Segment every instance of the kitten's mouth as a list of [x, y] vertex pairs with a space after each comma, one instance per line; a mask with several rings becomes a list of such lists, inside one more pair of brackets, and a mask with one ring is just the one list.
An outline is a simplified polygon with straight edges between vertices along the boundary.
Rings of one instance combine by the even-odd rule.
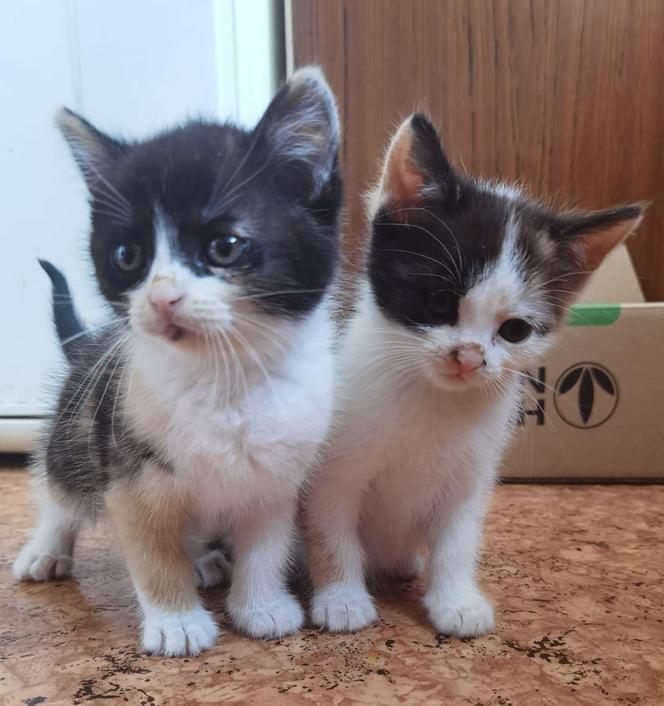
[[465, 370], [463, 370], [456, 368], [445, 361], [436, 365], [438, 375], [445, 379], [456, 383], [469, 381], [477, 377], [477, 368]]
[[170, 341], [175, 342], [179, 341], [182, 337], [186, 335], [187, 333], [184, 328], [174, 324], [170, 324], [165, 327], [162, 333], [162, 335], [170, 340]]
[[161, 320], [152, 327], [147, 330], [152, 335], [165, 340], [175, 345], [188, 347], [195, 346], [199, 346], [203, 341], [204, 336], [202, 330], [197, 330], [195, 327], [170, 320]]
[[198, 333], [194, 330], [171, 321], [170, 323], [163, 322], [161, 326], [154, 332], [157, 336], [162, 337], [173, 343], [187, 342], [198, 337]]
[[465, 372], [445, 373], [443, 374], [446, 379], [456, 383], [464, 383], [473, 380], [477, 378], [476, 371], [469, 371]]
[[463, 370], [453, 370], [446, 367], [438, 366], [436, 374], [441, 384], [450, 389], [462, 389], [476, 386], [484, 382], [484, 377], [478, 373], [479, 369]]

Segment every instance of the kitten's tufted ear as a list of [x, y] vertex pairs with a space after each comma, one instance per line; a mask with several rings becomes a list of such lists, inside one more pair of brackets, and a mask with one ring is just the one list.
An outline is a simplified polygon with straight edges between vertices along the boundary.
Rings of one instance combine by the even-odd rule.
[[458, 195], [458, 180], [444, 152], [441, 140], [436, 130], [428, 118], [422, 114], [416, 113], [404, 121], [395, 134], [388, 149], [379, 186], [381, 202], [400, 207], [416, 204], [429, 197], [444, 201], [456, 200]]
[[106, 179], [105, 175], [109, 169], [126, 151], [128, 145], [110, 137], [98, 130], [90, 123], [74, 112], [66, 108], [61, 108], [56, 117], [56, 124], [66, 140], [89, 188], [93, 190], [98, 183]]
[[647, 204], [638, 203], [592, 212], [572, 211], [556, 215], [551, 231], [552, 238], [572, 256], [580, 271], [591, 272], [595, 270], [609, 253], [638, 228]]
[[339, 119], [335, 99], [322, 71], [317, 66], [307, 66], [296, 71], [291, 78], [279, 91], [269, 106], [254, 132], [265, 140], [271, 153], [282, 160], [285, 172], [295, 173], [299, 189], [304, 179], [310, 199], [317, 197], [336, 172], [340, 137]]

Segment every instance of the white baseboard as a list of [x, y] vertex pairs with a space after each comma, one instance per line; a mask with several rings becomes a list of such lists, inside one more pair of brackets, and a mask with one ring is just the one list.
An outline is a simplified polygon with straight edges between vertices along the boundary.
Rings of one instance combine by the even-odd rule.
[[28, 453], [32, 452], [34, 448], [45, 420], [38, 418], [0, 418], [0, 453]]

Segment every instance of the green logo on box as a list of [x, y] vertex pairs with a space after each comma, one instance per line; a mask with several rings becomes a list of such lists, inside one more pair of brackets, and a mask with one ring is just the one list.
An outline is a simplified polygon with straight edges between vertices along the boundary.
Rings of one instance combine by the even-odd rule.
[[570, 315], [567, 321], [567, 325], [572, 326], [605, 326], [612, 325], [620, 317], [621, 308], [619, 304], [576, 304], [571, 307]]

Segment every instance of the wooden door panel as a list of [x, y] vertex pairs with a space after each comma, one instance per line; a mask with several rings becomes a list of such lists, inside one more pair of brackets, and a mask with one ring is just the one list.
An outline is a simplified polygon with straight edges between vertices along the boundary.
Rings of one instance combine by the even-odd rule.
[[526, 182], [535, 192], [558, 203], [597, 207], [635, 200], [653, 200], [639, 235], [630, 242], [630, 250], [648, 298], [664, 299], [664, 158], [664, 2], [657, 0], [325, 0], [292, 0], [294, 56], [296, 65], [317, 61], [324, 67], [338, 95], [345, 129], [343, 155], [350, 206], [348, 233], [349, 254], [354, 257], [365, 230], [359, 196], [376, 179], [378, 162], [396, 122], [418, 108], [434, 116], [454, 164], [479, 175]]

